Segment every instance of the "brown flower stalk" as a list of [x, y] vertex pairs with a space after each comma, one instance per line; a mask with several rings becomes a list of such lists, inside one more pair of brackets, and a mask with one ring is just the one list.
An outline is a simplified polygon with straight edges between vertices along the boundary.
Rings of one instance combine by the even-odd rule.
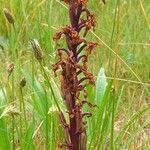
[[67, 124], [65, 119], [62, 113], [60, 111], [60, 120], [63, 126], [65, 135], [65, 143], [61, 145], [70, 150], [86, 150], [87, 141], [86, 128], [86, 123], [83, 117], [90, 117], [91, 113], [87, 112], [83, 112], [82, 108], [84, 104], [88, 104], [88, 106], [93, 107], [93, 105], [87, 99], [87, 93], [86, 86], [90, 84], [94, 86], [94, 79], [92, 73], [89, 72], [86, 65], [88, 58], [92, 51], [98, 44], [93, 42], [88, 42], [85, 37], [90, 29], [94, 29], [96, 24], [95, 18], [93, 14], [89, 10], [87, 7], [88, 0], [62, 0], [67, 4], [69, 9], [69, 13], [70, 25], [66, 25], [66, 26], [62, 28], [62, 31], [55, 34], [54, 39], [57, 43], [63, 35], [66, 41], [67, 48], [58, 48], [57, 51], [59, 57], [59, 61], [52, 66], [55, 73], [61, 67], [61, 87], [62, 95], [67, 107], [67, 111], [69, 114], [69, 124]]

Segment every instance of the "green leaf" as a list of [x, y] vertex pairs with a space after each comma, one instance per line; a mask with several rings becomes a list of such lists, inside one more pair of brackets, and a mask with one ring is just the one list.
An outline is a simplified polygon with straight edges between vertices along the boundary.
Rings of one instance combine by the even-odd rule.
[[0, 88], [0, 108], [3, 108], [6, 104], [6, 89], [4, 88]]
[[0, 149], [5, 150], [10, 150], [10, 142], [8, 136], [7, 126], [3, 118], [1, 118], [0, 121]]
[[24, 137], [23, 138], [23, 142], [22, 149], [25, 150], [34, 150], [35, 149], [34, 146], [32, 136], [33, 136], [35, 124], [34, 122], [35, 121], [31, 122], [26, 132]]
[[100, 70], [97, 77], [96, 86], [96, 102], [98, 106], [99, 104], [103, 98], [104, 94], [106, 90], [107, 84], [105, 72], [104, 68], [100, 68]]
[[[6, 122], [4, 118], [0, 118], [0, 149], [2, 149], [7, 150], [5, 149], [9, 150], [10, 148], [10, 142], [8, 134], [7, 126]], [[5, 90], [1, 89], [0, 90], [0, 117], [2, 113], [1, 111], [2, 111], [1, 107], [2, 108], [6, 105], [5, 96]]]
[[50, 81], [54, 94], [55, 98], [56, 98], [59, 105], [62, 111], [65, 112], [66, 110], [66, 106], [62, 97], [59, 89], [53, 78], [51, 77]]
[[33, 101], [31, 102], [33, 106], [38, 113], [41, 119], [43, 120], [45, 117], [45, 109], [47, 105], [46, 102], [46, 97], [44, 89], [41, 84], [37, 79], [35, 76], [33, 81], [31, 74], [30, 76], [30, 74], [26, 74], [26, 72], [22, 70], [23, 73], [30, 87], [33, 92], [34, 96], [32, 94], [32, 99]]

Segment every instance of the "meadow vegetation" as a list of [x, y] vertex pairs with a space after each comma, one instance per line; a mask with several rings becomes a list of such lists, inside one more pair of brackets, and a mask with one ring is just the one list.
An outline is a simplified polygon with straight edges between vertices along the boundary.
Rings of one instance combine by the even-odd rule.
[[[61, 95], [60, 84], [60, 78], [55, 76], [52, 70], [52, 66], [58, 59], [56, 56], [56, 44], [53, 39], [54, 34], [60, 31], [62, 27], [69, 23], [68, 12], [66, 4], [59, 0], [0, 0], [0, 95], [0, 149], [5, 150], [13, 149], [14, 150], [19, 149], [23, 150], [36, 149], [38, 150], [43, 149], [52, 150], [59, 149], [60, 145], [64, 143], [64, 132], [58, 114], [58, 106], [68, 122], [68, 115], [66, 112], [66, 106]], [[89, 8], [95, 15], [97, 22], [96, 31], [90, 30], [86, 38], [89, 41], [96, 41], [98, 45], [89, 57], [88, 68], [93, 74], [96, 80], [96, 84], [94, 87], [88, 86], [87, 88], [89, 101], [98, 106], [95, 108], [91, 108], [84, 106], [83, 110], [92, 113], [92, 117], [86, 119], [87, 123], [87, 150], [102, 150], [106, 149], [117, 150], [146, 150], [150, 148], [150, 109], [149, 105], [150, 101], [150, 30], [150, 7], [149, 0], [108, 0], [105, 5], [99, 0], [89, 0]], [[38, 48], [41, 51], [37, 54], [34, 48]], [[63, 39], [59, 44], [65, 46]], [[8, 14], [12, 15], [13, 19], [8, 18]], [[37, 57], [40, 52], [40, 57]]]

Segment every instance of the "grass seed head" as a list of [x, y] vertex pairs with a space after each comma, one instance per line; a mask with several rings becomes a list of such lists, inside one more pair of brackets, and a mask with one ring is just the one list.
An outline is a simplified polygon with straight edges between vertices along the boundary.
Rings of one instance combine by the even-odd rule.
[[5, 16], [7, 20], [10, 24], [14, 24], [15, 20], [14, 22], [14, 18], [10, 11], [8, 9], [4, 8], [3, 11]]
[[26, 79], [24, 77], [20, 82], [20, 87], [23, 88], [26, 84]]
[[30, 41], [32, 48], [34, 52], [35, 58], [39, 61], [41, 61], [43, 57], [42, 52], [42, 50], [39, 44], [39, 42], [35, 39], [34, 39]]
[[13, 105], [10, 105], [6, 107], [2, 113], [0, 117], [0, 119], [6, 116], [15, 116], [20, 114], [20, 113], [17, 108]]
[[8, 76], [10, 76], [14, 69], [14, 65], [15, 64], [12, 63], [8, 64], [7, 68]]

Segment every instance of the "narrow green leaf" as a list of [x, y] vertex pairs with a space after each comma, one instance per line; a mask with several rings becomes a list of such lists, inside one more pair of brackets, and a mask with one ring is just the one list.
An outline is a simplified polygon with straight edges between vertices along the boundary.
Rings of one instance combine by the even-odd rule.
[[35, 127], [34, 122], [31, 122], [27, 130], [23, 139], [22, 149], [25, 150], [34, 150], [35, 149], [34, 146], [32, 137], [34, 132], [34, 125]]
[[1, 118], [0, 121], [0, 149], [5, 150], [10, 150], [10, 142], [8, 136], [7, 128], [6, 123], [5, 123], [3, 118]]
[[96, 102], [98, 106], [101, 101], [103, 97], [106, 90], [107, 84], [105, 72], [104, 68], [100, 68], [100, 70], [97, 77], [96, 86]]
[[57, 100], [60, 107], [63, 112], [67, 111], [66, 110], [66, 106], [65, 105], [62, 97], [59, 89], [58, 88], [58, 87], [53, 78], [51, 78], [50, 82], [53, 89], [54, 95]]
[[[7, 126], [6, 121], [5, 123], [5, 118], [2, 118], [0, 117], [0, 149], [5, 150], [10, 150], [10, 143], [8, 135]], [[6, 103], [7, 102], [3, 99], [5, 99], [4, 90], [0, 89], [0, 108], [3, 108]], [[2, 115], [2, 111], [4, 110], [0, 109], [0, 116]]]

